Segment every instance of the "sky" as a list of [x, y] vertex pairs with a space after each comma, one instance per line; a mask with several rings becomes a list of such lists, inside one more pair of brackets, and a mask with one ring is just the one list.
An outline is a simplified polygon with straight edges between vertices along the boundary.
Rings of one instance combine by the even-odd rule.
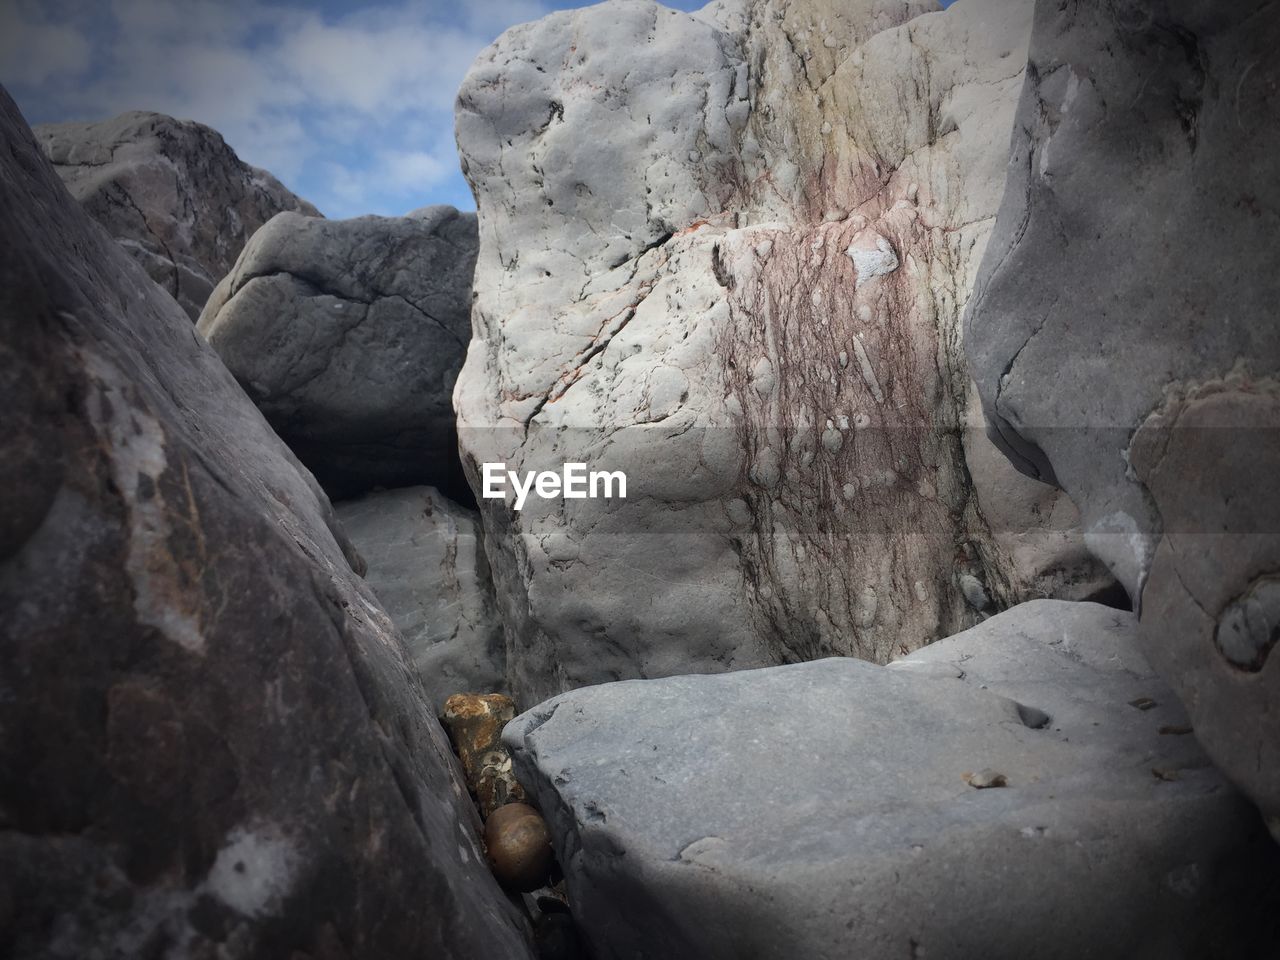
[[[30, 123], [104, 119], [128, 110], [150, 110], [204, 123], [218, 130], [245, 162], [266, 168], [331, 218], [371, 213], [396, 216], [432, 202], [474, 210], [472, 195], [461, 174], [453, 134], [453, 99], [472, 60], [507, 27], [542, 17], [553, 10], [587, 5], [588, 0], [388, 0], [373, 2], [331, 0], [0, 0], [0, 78]], [[666, 5], [689, 11], [703, 6], [706, 0], [663, 0]]]

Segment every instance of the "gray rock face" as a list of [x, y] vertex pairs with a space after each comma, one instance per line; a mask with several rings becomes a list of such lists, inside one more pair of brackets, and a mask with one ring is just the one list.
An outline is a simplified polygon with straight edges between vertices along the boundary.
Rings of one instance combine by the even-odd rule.
[[967, 349], [996, 440], [1024, 470], [1058, 482], [1081, 506], [1088, 543], [1141, 603], [1144, 650], [1189, 708], [1198, 736], [1220, 768], [1259, 802], [1280, 837], [1280, 666], [1271, 654], [1279, 633], [1280, 505], [1272, 482], [1280, 465], [1280, 327], [1274, 319], [1280, 292], [1280, 251], [1274, 229], [1280, 186], [1272, 172], [1280, 149], [1280, 68], [1271, 52], [1280, 40], [1280, 21], [1259, 1], [1223, 7], [1203, 0], [1174, 0], [1158, 4], [1039, 6], [1005, 198], [968, 319]]
[[1109, 580], [1082, 548], [1069, 500], [1009, 469], [979, 432], [966, 431], [970, 385], [959, 343], [959, 320], [999, 199], [1032, 8], [1019, 0], [966, 0], [941, 14], [931, 1], [754, 0], [711, 7], [694, 18], [647, 2], [614, 2], [562, 13], [509, 31], [474, 64], [459, 94], [456, 134], [481, 215], [474, 336], [455, 396], [464, 461], [478, 490], [481, 463], [500, 462], [517, 471], [559, 470], [566, 460], [627, 473], [627, 500], [482, 502], [489, 553], [510, 639], [509, 669], [518, 699], [530, 703], [576, 685], [629, 677], [726, 670], [844, 653], [882, 661], [977, 622], [960, 584], [974, 578], [996, 608], [1036, 595], [1089, 596]]
[[451, 396], [470, 336], [471, 283], [476, 253], [476, 217], [439, 205], [403, 218], [363, 217], [337, 222], [287, 213], [279, 215], [255, 234], [232, 270], [211, 297], [197, 326], [283, 438], [334, 497], [346, 497], [375, 486], [432, 485], [451, 495], [469, 498], [458, 460]]
[[414, 663], [438, 713], [449, 695], [461, 692], [505, 692], [505, 650], [478, 514], [452, 503], [429, 486], [371, 493], [360, 499], [339, 503], [335, 509], [345, 531], [368, 566], [366, 580], [406, 640]]
[[0, 445], [0, 663], [0, 953], [13, 958], [186, 957], [529, 957], [517, 921], [484, 865], [471, 809], [450, 752], [391, 621], [350, 567], [326, 498], [268, 426], [182, 312], [69, 196], [6, 93], [0, 93], [0, 391], [6, 423]]
[[277, 212], [291, 211], [320, 216], [312, 205], [291, 193], [269, 172], [244, 164], [216, 131], [197, 123], [148, 112], [130, 112], [102, 122], [44, 124], [34, 128], [38, 141], [73, 196], [195, 320], [216, 283], [229, 271], [248, 238]]
[[1185, 714], [1134, 644], [1132, 615], [1093, 604], [1037, 600], [884, 667], [847, 658], [727, 674], [608, 684], [569, 692], [515, 719], [504, 732], [521, 777], [548, 815], [578, 921], [599, 959], [638, 958], [944, 957], [1155, 958], [1261, 956], [1279, 940], [1265, 897], [1276, 854], [1255, 811], [1211, 765], [1185, 727]]

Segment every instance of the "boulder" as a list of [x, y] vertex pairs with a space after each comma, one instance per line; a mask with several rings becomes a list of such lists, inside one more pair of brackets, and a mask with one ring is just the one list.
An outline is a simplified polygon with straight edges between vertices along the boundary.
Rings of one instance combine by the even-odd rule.
[[477, 513], [455, 505], [428, 486], [372, 493], [334, 507], [345, 531], [367, 565], [366, 581], [406, 640], [413, 663], [438, 713], [450, 695], [462, 692], [492, 693], [505, 690], [505, 648]]
[[459, 464], [451, 396], [470, 336], [471, 283], [476, 253], [476, 217], [439, 205], [399, 218], [368, 216], [338, 222], [291, 213], [279, 214], [254, 235], [230, 273], [218, 284], [197, 326], [281, 436], [335, 498], [348, 497], [377, 486], [392, 487], [429, 484], [454, 497], [470, 498]]
[[597, 958], [905, 958], [1186, 958], [1268, 956], [1278, 943], [1274, 850], [1254, 809], [1210, 764], [1190, 732], [1181, 706], [1144, 660], [1135, 642], [1133, 615], [1095, 604], [1036, 600], [886, 666], [840, 658], [729, 674], [614, 683], [570, 691], [518, 717], [504, 732], [520, 777], [548, 817], [576, 918]]
[[476, 60], [459, 93], [456, 124], [463, 165], [478, 200], [480, 236], [473, 339], [455, 394], [464, 464], [478, 492], [484, 462], [519, 471], [559, 471], [566, 460], [627, 474], [626, 500], [482, 500], [487, 545], [508, 635], [508, 671], [521, 703], [609, 679], [727, 670], [845, 653], [881, 662], [978, 622], [977, 597], [994, 610], [1035, 595], [1087, 598], [1108, 587], [1110, 576], [1082, 548], [1072, 505], [1060, 492], [1012, 472], [968, 421], [970, 384], [959, 342], [959, 319], [1002, 191], [1009, 129], [1021, 80], [1032, 5], [1024, 0], [968, 0], [940, 13], [931, 0], [766, 0], [714, 5], [694, 17], [647, 2], [616, 0], [511, 29]]
[[195, 320], [216, 283], [228, 272], [249, 237], [274, 215], [285, 210], [320, 216], [311, 204], [293, 194], [267, 171], [244, 164], [217, 132], [202, 124], [135, 110], [105, 121], [44, 124], [34, 128], [39, 144], [74, 197]]
[[1023, 470], [1061, 485], [1082, 510], [1086, 539], [1141, 606], [1140, 634], [1149, 659], [1184, 700], [1203, 745], [1222, 770], [1257, 801], [1280, 837], [1280, 663], [1269, 659], [1280, 632], [1280, 504], [1272, 480], [1280, 466], [1280, 328], [1274, 314], [1280, 291], [1280, 253], [1274, 229], [1280, 186], [1271, 172], [1280, 149], [1280, 67], [1271, 53], [1280, 39], [1280, 20], [1259, 0], [1223, 7], [1208, 0], [1169, 0], [1156, 4], [1123, 3], [1117, 6], [1038, 4], [1007, 189], [967, 320], [966, 346], [995, 440]]
[[275, 435], [180, 309], [69, 195], [7, 94], [0, 90], [0, 383], [6, 426], [0, 445], [0, 663], [0, 953], [16, 959], [147, 957], [530, 957], [520, 924], [484, 864], [475, 816], [442, 732], [392, 622], [356, 573], [325, 496]]

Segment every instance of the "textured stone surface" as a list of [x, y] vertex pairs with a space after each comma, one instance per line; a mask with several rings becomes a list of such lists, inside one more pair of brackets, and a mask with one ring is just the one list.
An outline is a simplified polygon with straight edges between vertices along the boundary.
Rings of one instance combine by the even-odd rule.
[[[509, 670], [517, 697], [528, 703], [576, 685], [618, 678], [739, 668], [842, 653], [881, 661], [977, 622], [961, 578], [975, 578], [996, 607], [1040, 594], [1087, 597], [1108, 579], [1083, 550], [1065, 497], [1002, 466], [979, 431], [965, 436], [970, 384], [959, 347], [958, 318], [999, 200], [1011, 120], [1024, 61], [1031, 6], [1016, 0], [969, 0], [939, 14], [929, 2], [756, 2], [710, 8], [695, 18], [645, 2], [618, 2], [562, 13], [509, 31], [475, 63], [460, 92], [456, 133], [481, 214], [473, 341], [455, 394], [465, 463], [478, 487], [479, 463], [499, 460], [518, 470], [558, 469], [566, 459], [628, 473], [627, 501], [530, 501], [519, 514], [499, 500], [481, 503], [498, 594], [509, 629]], [[971, 468], [998, 478], [986, 489], [971, 483]]]
[[413, 661], [437, 711], [451, 694], [462, 692], [491, 693], [505, 690], [505, 653], [501, 622], [498, 618], [488, 563], [483, 551], [482, 534], [476, 512], [455, 505], [428, 486], [371, 493], [336, 505], [335, 511], [367, 566], [366, 580], [406, 640]]
[[1094, 604], [1036, 600], [884, 667], [846, 658], [720, 675], [615, 683], [571, 691], [517, 718], [504, 734], [524, 779], [549, 820], [576, 916], [598, 959], [625, 958], [957, 957], [1142, 958], [1263, 957], [1275, 946], [1275, 852], [1254, 809], [1214, 770], [1188, 731], [1181, 706], [1144, 660], [1133, 638], [1133, 615]]
[[201, 124], [139, 110], [100, 122], [45, 124], [34, 128], [39, 143], [73, 196], [195, 320], [216, 283], [229, 271], [248, 238], [275, 214], [286, 210], [319, 216], [315, 207], [291, 193], [270, 173], [243, 163], [217, 132]]
[[1280, 466], [1280, 330], [1274, 311], [1280, 292], [1280, 248], [1274, 241], [1280, 186], [1272, 172], [1280, 146], [1280, 69], [1272, 53], [1280, 39], [1280, 22], [1262, 1], [1223, 6], [1202, 0], [1170, 0], [1156, 4], [1038, 6], [1007, 191], [968, 320], [967, 349], [996, 438], [1023, 469], [1057, 481], [1081, 507], [1088, 543], [1141, 603], [1141, 632], [1147, 654], [1188, 706], [1199, 738], [1219, 766], [1258, 801], [1280, 836], [1280, 664], [1269, 656], [1280, 620], [1274, 584], [1280, 576], [1280, 505], [1273, 480]]
[[182, 312], [69, 196], [7, 95], [0, 91], [0, 386], [6, 416], [0, 451], [0, 663], [0, 953], [13, 958], [186, 957], [528, 957], [514, 914], [484, 866], [471, 809], [450, 751], [392, 623], [350, 567], [323, 494], [271, 430]]
[[508, 803], [525, 801], [526, 797], [515, 777], [509, 753], [501, 741], [502, 730], [516, 715], [515, 704], [510, 698], [500, 694], [455, 693], [448, 697], [441, 714], [441, 719], [459, 756], [468, 785], [476, 799], [482, 817], [487, 818], [498, 808]]
[[333, 496], [348, 496], [377, 485], [392, 487], [427, 483], [449, 494], [468, 496], [458, 462], [451, 396], [470, 334], [471, 283], [476, 253], [476, 217], [439, 205], [402, 218], [366, 216], [340, 222], [282, 213], [257, 232], [209, 301], [197, 325], [282, 437]]

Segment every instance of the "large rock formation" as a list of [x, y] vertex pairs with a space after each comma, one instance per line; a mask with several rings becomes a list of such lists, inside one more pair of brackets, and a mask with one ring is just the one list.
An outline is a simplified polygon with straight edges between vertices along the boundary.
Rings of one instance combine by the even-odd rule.
[[471, 284], [476, 254], [476, 218], [439, 205], [402, 218], [367, 216], [339, 222], [281, 213], [255, 234], [232, 270], [218, 285], [197, 325], [285, 441], [334, 497], [349, 496], [375, 486], [431, 485], [457, 497], [470, 498], [459, 464], [451, 396], [470, 335]]
[[348, 564], [325, 497], [271, 430], [182, 312], [69, 196], [9, 98], [0, 90], [0, 386], [6, 416], [0, 448], [0, 663], [0, 953], [13, 958], [176, 957], [529, 957], [513, 914], [484, 865], [471, 808], [441, 731], [392, 623]]
[[269, 172], [244, 164], [216, 131], [197, 123], [148, 112], [130, 112], [102, 122], [45, 124], [34, 128], [38, 141], [73, 196], [195, 320], [216, 283], [229, 271], [248, 238], [275, 214], [287, 210], [318, 216], [318, 210], [289, 191]]
[[1166, 0], [1156, 4], [1039, 5], [1005, 199], [968, 322], [967, 346], [995, 437], [1025, 471], [1058, 482], [1080, 504], [1089, 543], [1139, 601], [1146, 653], [1187, 704], [1200, 740], [1223, 771], [1258, 801], [1280, 837], [1280, 665], [1272, 651], [1280, 635], [1280, 501], [1273, 481], [1280, 469], [1280, 246], [1275, 243], [1280, 187], [1273, 170], [1280, 151], [1280, 19], [1259, 0], [1224, 7], [1206, 0]]
[[1109, 582], [1070, 532], [1074, 510], [1061, 494], [1017, 476], [966, 423], [970, 395], [957, 324], [1001, 193], [1008, 135], [1025, 57], [1031, 5], [1020, 0], [969, 0], [939, 14], [931, 0], [762, 0], [713, 6], [694, 18], [641, 0], [619, 0], [511, 29], [474, 64], [459, 95], [456, 134], [481, 215], [473, 341], [455, 395], [465, 462], [478, 488], [480, 463], [501, 461], [516, 471], [557, 469], [567, 460], [628, 474], [628, 499], [483, 503], [493, 569], [510, 641], [508, 668], [519, 699], [529, 703], [575, 685], [625, 677], [723, 670], [843, 653], [881, 661], [973, 624], [978, 611], [1037, 595], [1087, 596]]
[[532, 788], [550, 822], [577, 919], [598, 958], [722, 959], [811, 957], [904, 958], [1078, 958], [1163, 960], [1270, 956], [1279, 934], [1272, 872], [1278, 861], [1255, 810], [1213, 769], [1189, 732], [1181, 707], [1136, 649], [1132, 615], [1093, 604], [1040, 601], [1023, 605], [886, 667], [844, 658], [730, 674], [608, 684], [569, 692], [519, 717], [505, 730], [521, 779]]
[[497, 614], [488, 562], [483, 551], [482, 532], [477, 514], [453, 503], [428, 486], [372, 493], [359, 499], [342, 502], [334, 507], [343, 527], [367, 565], [366, 580], [406, 640], [414, 663], [438, 713], [450, 695], [461, 692], [502, 692], [505, 688], [505, 651], [502, 626]]

